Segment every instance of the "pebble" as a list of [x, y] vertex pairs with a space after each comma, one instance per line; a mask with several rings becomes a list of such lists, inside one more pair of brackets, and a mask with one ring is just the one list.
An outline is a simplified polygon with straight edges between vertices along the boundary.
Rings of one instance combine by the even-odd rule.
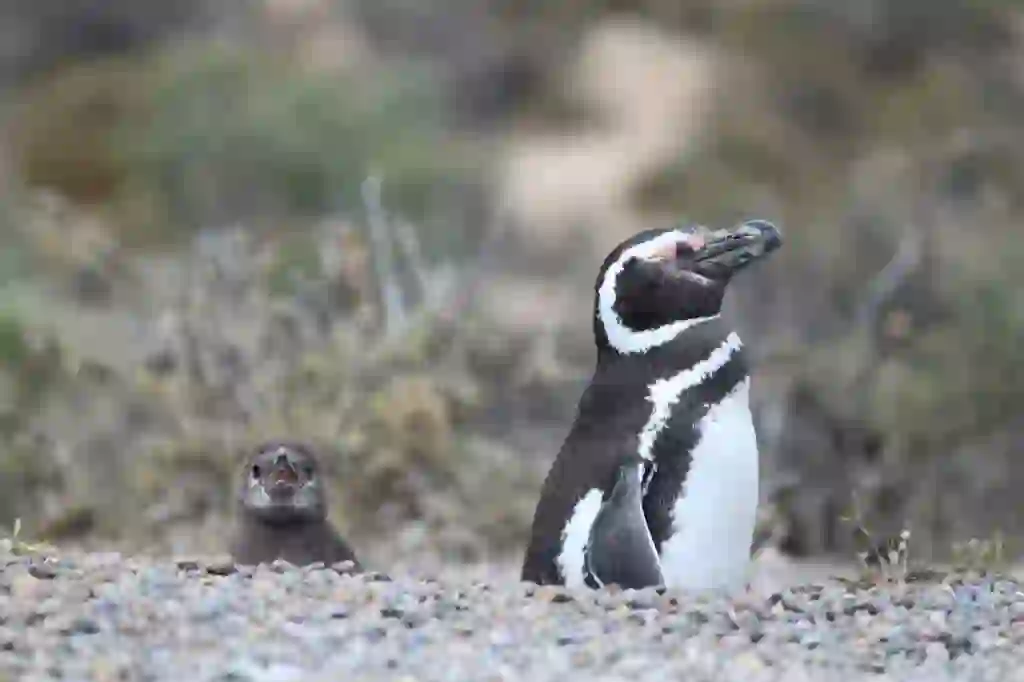
[[189, 680], [193, 682], [314, 680], [489, 680], [545, 682], [584, 679], [639, 682], [681, 678], [697, 681], [894, 680], [941, 682], [948, 680], [1024, 680], [1024, 590], [1013, 580], [927, 582], [875, 586], [837, 581], [786, 590], [770, 597], [689, 594], [670, 590], [570, 590], [562, 587], [417, 579], [376, 573], [353, 575], [351, 565], [296, 567], [284, 562], [254, 568], [235, 566], [229, 561], [182, 558], [164, 562], [106, 554], [54, 561], [0, 554], [0, 679]]

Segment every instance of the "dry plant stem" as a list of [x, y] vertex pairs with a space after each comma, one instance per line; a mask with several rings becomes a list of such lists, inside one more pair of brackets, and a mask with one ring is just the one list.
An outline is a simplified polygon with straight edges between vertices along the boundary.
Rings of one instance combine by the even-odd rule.
[[387, 219], [381, 203], [382, 180], [375, 176], [370, 176], [362, 184], [361, 191], [366, 213], [373, 254], [374, 266], [384, 312], [384, 336], [389, 338], [398, 333], [404, 326], [406, 317], [399, 283], [395, 273], [393, 246]]

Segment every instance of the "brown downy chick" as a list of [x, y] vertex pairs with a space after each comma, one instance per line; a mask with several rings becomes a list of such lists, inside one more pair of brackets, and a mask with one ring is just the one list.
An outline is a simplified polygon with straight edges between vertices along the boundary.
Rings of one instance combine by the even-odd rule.
[[328, 566], [337, 562], [352, 561], [356, 571], [362, 570], [354, 552], [327, 519], [326, 485], [316, 455], [309, 446], [296, 442], [276, 441], [259, 444], [246, 459], [238, 478], [238, 517], [231, 552], [236, 563], [246, 565], [272, 562], [281, 559], [298, 566], [321, 562]]

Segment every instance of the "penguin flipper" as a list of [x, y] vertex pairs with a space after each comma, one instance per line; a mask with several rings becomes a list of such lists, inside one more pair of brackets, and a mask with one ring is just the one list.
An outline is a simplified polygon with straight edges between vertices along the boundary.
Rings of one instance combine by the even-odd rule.
[[642, 507], [642, 468], [631, 462], [620, 466], [613, 491], [603, 503], [590, 530], [584, 561], [587, 582], [595, 587], [616, 584], [625, 589], [640, 589], [664, 584], [658, 555]]

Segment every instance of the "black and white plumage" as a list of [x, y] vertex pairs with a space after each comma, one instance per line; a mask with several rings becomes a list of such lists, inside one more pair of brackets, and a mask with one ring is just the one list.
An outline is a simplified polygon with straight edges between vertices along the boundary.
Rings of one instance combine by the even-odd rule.
[[719, 316], [723, 299], [732, 275], [782, 245], [778, 230], [767, 221], [749, 221], [731, 230], [712, 232], [702, 228], [651, 230], [637, 234], [616, 247], [600, 268], [594, 305], [594, 332], [598, 353], [595, 374], [580, 399], [576, 419], [543, 486], [522, 571], [523, 580], [572, 586], [610, 582], [587, 568], [595, 555], [593, 527], [608, 497], [608, 488], [623, 464], [638, 456], [643, 462], [642, 512], [657, 555], [664, 586], [696, 589], [737, 586], [744, 581], [753, 535], [758, 498], [758, 449], [750, 411], [748, 366], [739, 337]]
[[292, 441], [276, 441], [259, 444], [246, 457], [237, 480], [238, 516], [231, 551], [234, 562], [245, 565], [255, 565], [281, 559], [300, 566], [320, 562], [328, 565], [345, 561], [352, 562], [354, 570], [362, 569], [352, 549], [327, 519], [327, 499], [319, 459], [310, 445]]

